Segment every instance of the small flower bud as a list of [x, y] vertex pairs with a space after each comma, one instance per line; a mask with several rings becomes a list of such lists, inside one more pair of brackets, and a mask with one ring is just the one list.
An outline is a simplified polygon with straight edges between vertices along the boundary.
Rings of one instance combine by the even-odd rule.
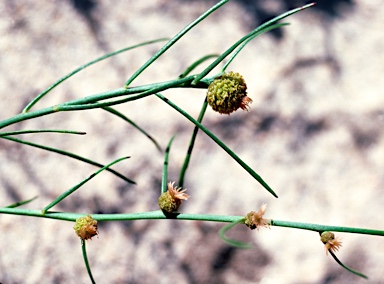
[[264, 227], [269, 228], [270, 226], [269, 220], [268, 219], [264, 219], [263, 216], [265, 213], [267, 205], [265, 204], [263, 204], [257, 212], [252, 211], [245, 216], [245, 225], [249, 227], [252, 230], [257, 228], [258, 230], [260, 227]]
[[171, 213], [177, 211], [181, 204], [183, 200], [187, 200], [190, 196], [185, 193], [186, 189], [182, 190], [181, 189], [181, 188], [174, 187], [174, 182], [170, 183], [168, 183], [168, 190], [160, 195], [158, 202], [160, 209], [168, 213]]
[[335, 238], [335, 237], [334, 233], [328, 231], [324, 231], [326, 232], [321, 233], [321, 240], [324, 244], [325, 246], [326, 254], [328, 254], [328, 251], [335, 252], [339, 250], [339, 249], [342, 245], [342, 243], [339, 238]]
[[218, 112], [221, 114], [228, 114], [228, 115], [239, 108], [244, 110], [248, 110], [249, 104], [253, 101], [247, 95], [247, 88], [244, 78], [238, 73], [231, 72], [225, 73], [212, 81], [209, 86], [207, 92], [207, 103], [211, 106], [213, 110]]
[[91, 215], [86, 215], [88, 216], [81, 217], [77, 219], [75, 224], [74, 229], [77, 235], [83, 240], [87, 240], [98, 234], [98, 230], [97, 221], [92, 218]]

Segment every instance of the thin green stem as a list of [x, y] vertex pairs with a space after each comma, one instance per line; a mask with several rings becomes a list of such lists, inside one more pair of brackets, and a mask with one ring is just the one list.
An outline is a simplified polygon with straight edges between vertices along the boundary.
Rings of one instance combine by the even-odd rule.
[[247, 44], [255, 38], [260, 35], [269, 31], [283, 26], [288, 25], [288, 23], [282, 23], [274, 25], [273, 25], [262, 30], [256, 33], [243, 42], [235, 51], [229, 59], [224, 65], [222, 69], [222, 71], [223, 73], [234, 59]]
[[[56, 106], [56, 111], [71, 111], [84, 110], [89, 109], [102, 108], [110, 106], [122, 104], [131, 101], [138, 100], [164, 90], [177, 87], [190, 87], [180, 82], [184, 81], [190, 83], [192, 77], [188, 77], [182, 79], [170, 81], [166, 83], [162, 84], [158, 84], [158, 86], [148, 90], [136, 95], [132, 95], [125, 98], [113, 101], [80, 104], [66, 103]], [[199, 88], [206, 88], [209, 84], [202, 81], [201, 80]]]
[[0, 137], [2, 137], [12, 135], [26, 134], [37, 133], [60, 133], [69, 134], [84, 135], [87, 133], [85, 132], [74, 131], [68, 130], [53, 130], [45, 129], [41, 129], [39, 130], [24, 130], [16, 131], [2, 132], [0, 133]]
[[[155, 92], [165, 90], [170, 88], [183, 87], [190, 87], [192, 88], [196, 86], [191, 86], [194, 76], [188, 76], [188, 77], [161, 82], [149, 84], [141, 86], [127, 88], [120, 88], [115, 90], [103, 92], [98, 94], [76, 99], [62, 104], [63, 105], [77, 105], [94, 103], [99, 101], [117, 97], [120, 96], [139, 94], [149, 95], [153, 93], [153, 90], [159, 90]], [[203, 84], [197, 85], [196, 88], [206, 88], [207, 85], [209, 85], [209, 80], [203, 82], [202, 80]], [[142, 97], [138, 97], [134, 99], [138, 99]]]
[[209, 54], [211, 55], [207, 55], [199, 59], [193, 63], [180, 75], [179, 74], [179, 78], [184, 78], [199, 65], [203, 63], [205, 61], [209, 59], [214, 58], [220, 56], [219, 54]]
[[[179, 175], [179, 185], [180, 187], [184, 187], [184, 180], [185, 174], [189, 164], [192, 152], [199, 128], [195, 125], [192, 135], [184, 162]], [[218, 55], [212, 54], [214, 55], [208, 55], [203, 57], [196, 61], [187, 68], [179, 77], [179, 78], [183, 78], [185, 77], [193, 70], [198, 66], [207, 60], [216, 57], [220, 56]], [[208, 104], [206, 98], [205, 98], [202, 106], [200, 112], [199, 116], [197, 120], [201, 124]]]
[[326, 231], [343, 232], [362, 234], [375, 235], [379, 235], [384, 236], [384, 231], [359, 228], [344, 227], [338, 226], [333, 226], [314, 224], [308, 223], [294, 222], [286, 221], [274, 220], [274, 219], [270, 221], [270, 225], [281, 227], [286, 227], [313, 231], [320, 232]]
[[170, 140], [168, 144], [165, 152], [163, 168], [162, 174], [162, 178], [161, 193], [163, 193], [167, 191], [168, 173], [168, 164], [170, 148], [175, 137], [174, 135]]
[[[171, 213], [166, 215], [160, 210], [155, 211], [143, 212], [135, 213], [113, 214], [92, 214], [92, 218], [98, 221], [122, 221], [145, 220], [168, 219], [191, 220], [207, 221], [216, 222], [225, 222], [230, 223], [238, 220], [244, 218], [244, 216], [231, 216], [219, 215], [197, 214], [193, 214]], [[34, 210], [15, 208], [0, 208], [0, 213], [6, 214], [27, 216], [69, 221], [76, 221], [77, 218], [83, 217], [89, 214], [84, 214], [64, 212], [55, 212], [49, 211], [43, 214], [41, 210]]]
[[161, 148], [157, 141], [148, 133], [143, 129], [127, 117], [125, 115], [110, 107], [103, 107], [103, 109], [119, 117], [130, 124], [135, 128], [138, 130], [154, 143], [156, 147], [160, 152], [161, 150]]
[[126, 89], [144, 70], [154, 62], [164, 53], [174, 44], [195, 26], [207, 17], [216, 10], [228, 2], [230, 0], [222, 0], [217, 4], [212, 7], [184, 28], [178, 33], [169, 41], [153, 56], [141, 67], [129, 78], [125, 84]]
[[38, 196], [36, 196], [32, 198], [27, 200], [22, 200], [24, 201], [17, 202], [13, 204], [6, 206], [6, 208], [15, 208], [26, 204], [29, 203], [38, 198]]
[[313, 3], [306, 5], [299, 8], [295, 9], [292, 10], [282, 14], [270, 20], [259, 26], [255, 29], [243, 37], [234, 44], [223, 53], [211, 64], [203, 71], [199, 74], [196, 77], [192, 83], [192, 84], [196, 84], [203, 78], [231, 53], [240, 45], [245, 41], [248, 39], [253, 37], [253, 36], [263, 32], [265, 29], [273, 25], [280, 20], [296, 13], [310, 7], [314, 5], [314, 3]]
[[87, 271], [88, 274], [92, 283], [94, 284], [96, 283], [93, 277], [90, 266], [88, 260], [86, 249], [86, 241], [82, 239], [81, 241], [82, 251], [84, 261]]
[[219, 139], [212, 133], [200, 123], [197, 121], [186, 112], [173, 103], [162, 95], [157, 93], [156, 96], [157, 96], [165, 102], [184, 116], [198, 127], [205, 133], [215, 142], [222, 148], [237, 162], [253, 177], [266, 189], [270, 192], [273, 196], [278, 197], [276, 194], [262, 178], [251, 168], [243, 161], [230, 149]]
[[[13, 124], [23, 121], [59, 112], [64, 111], [72, 111], [88, 109], [101, 108], [139, 99], [151, 95], [156, 92], [162, 91], [171, 88], [202, 88], [206, 89], [209, 84], [214, 78], [208, 78], [204, 80], [201, 80], [199, 84], [192, 86], [191, 83], [195, 76], [187, 76], [189, 77], [173, 80], [130, 88], [129, 89], [121, 88], [96, 94], [87, 97], [79, 98], [57, 105], [38, 110], [25, 113], [21, 113], [7, 119], [0, 121], [0, 129]], [[111, 102], [99, 103], [99, 101], [126, 95], [130, 95], [127, 99]], [[131, 96], [134, 94], [138, 94], [139, 95]]]
[[[189, 165], [190, 160], [194, 145], [197, 135], [199, 128], [198, 126], [195, 126], [192, 134], [187, 152], [183, 165], [180, 172], [179, 179], [179, 186], [182, 187], [184, 186], [184, 182], [185, 174]], [[197, 122], [201, 124], [207, 108], [208, 103], [207, 102], [206, 98], [205, 98], [202, 106], [200, 112]]]
[[115, 164], [123, 160], [130, 158], [131, 157], [122, 157], [124, 158], [120, 158], [108, 164], [97, 171], [70, 189], [66, 191], [55, 199], [48, 205], [44, 208], [42, 212], [45, 213], [51, 208], [73, 193], [83, 185], [90, 180], [103, 171], [107, 169], [114, 164]]
[[68, 74], [57, 81], [48, 88], [41, 93], [35, 98], [23, 109], [23, 113], [27, 112], [41, 99], [48, 93], [57, 86], [61, 83], [82, 70], [96, 63], [108, 58], [124, 52], [135, 48], [154, 43], [162, 41], [169, 40], [166, 38], [162, 38], [160, 39], [148, 41], [132, 46], [121, 49], [117, 51], [112, 52], [102, 56], [77, 68]]
[[47, 115], [56, 112], [55, 107], [50, 107], [46, 108], [38, 110], [31, 112], [25, 113], [21, 113], [4, 120], [0, 121], [0, 129], [5, 127], [22, 121], [27, 120], [38, 117]]
[[[166, 215], [160, 210], [154, 211], [134, 213], [110, 214], [92, 214], [92, 218], [98, 221], [122, 221], [145, 220], [167, 219], [190, 220], [231, 223], [244, 219], [244, 216], [217, 215], [205, 214], [170, 213]], [[332, 231], [371, 235], [384, 236], [384, 231], [364, 228], [344, 227], [305, 223], [285, 221], [271, 220], [269, 225], [274, 226], [287, 227], [295, 229], [301, 229], [319, 232], [324, 231]], [[36, 217], [69, 221], [76, 221], [77, 218], [83, 217], [89, 214], [85, 214], [64, 212], [53, 212], [49, 211], [44, 214], [39, 210], [35, 210], [15, 208], [0, 208], [0, 214], [22, 215], [25, 216]]]
[[369, 278], [365, 275], [343, 264], [331, 250], [328, 250], [331, 255], [338, 264], [348, 271], [354, 274], [363, 278], [367, 279]]
[[[0, 137], [0, 138], [5, 139], [19, 143], [30, 146], [45, 150], [69, 157], [101, 168], [105, 166], [104, 165], [91, 160], [75, 154], [69, 152], [54, 148], [34, 143], [19, 139], [10, 137]], [[108, 168], [109, 169], [105, 169], [110, 172], [129, 183], [136, 184], [133, 180], [129, 179], [123, 175], [113, 170]]]
[[[195, 125], [192, 135], [184, 162], [179, 175], [179, 185], [180, 187], [184, 187], [184, 180], [185, 174], [189, 164], [192, 152], [199, 128]], [[179, 77], [179, 78], [183, 78], [186, 76], [199, 65], [211, 58], [217, 57], [220, 55], [216, 55], [215, 54], [211, 55], [208, 55], [203, 57], [196, 61], [187, 68]], [[202, 121], [208, 104], [207, 103], [207, 102], [205, 97], [198, 119], [197, 120], [200, 124]]]
[[222, 227], [219, 231], [219, 236], [222, 240], [230, 245], [238, 248], [247, 249], [252, 248], [252, 244], [247, 243], [235, 240], [230, 238], [225, 235], [227, 231], [228, 231], [238, 224], [244, 224], [244, 222], [245, 218], [243, 218], [239, 220], [226, 225]]

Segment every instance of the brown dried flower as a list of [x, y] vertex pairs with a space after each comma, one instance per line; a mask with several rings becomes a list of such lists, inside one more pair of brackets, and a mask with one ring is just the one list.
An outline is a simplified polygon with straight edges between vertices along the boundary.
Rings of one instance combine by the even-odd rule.
[[181, 204], [183, 200], [188, 200], [189, 196], [189, 195], [185, 193], [186, 189], [181, 190], [183, 189], [181, 187], [177, 188], [174, 184], [176, 182], [168, 183], [168, 190], [160, 195], [159, 200], [158, 198], [158, 203], [161, 209], [166, 212], [171, 213], [177, 211]]
[[244, 97], [243, 97], [239, 105], [239, 107], [243, 110], [244, 110], [248, 111], [250, 107], [249, 104], [253, 102], [253, 101], [250, 97], [246, 96]]
[[326, 254], [328, 254], [328, 251], [335, 252], [339, 250], [339, 249], [342, 245], [342, 243], [339, 238], [335, 238], [335, 237], [334, 233], [327, 231], [326, 231], [321, 234], [321, 240], [324, 244], [325, 246]]
[[246, 215], [245, 220], [245, 225], [246, 225], [252, 230], [257, 228], [258, 230], [260, 227], [264, 227], [269, 228], [270, 226], [270, 220], [262, 218], [265, 213], [267, 206], [266, 204], [263, 204], [257, 212], [252, 211]]
[[92, 218], [91, 215], [86, 215], [88, 216], [81, 217], [77, 219], [75, 224], [74, 229], [77, 235], [83, 240], [87, 240], [98, 234], [98, 230], [97, 221]]

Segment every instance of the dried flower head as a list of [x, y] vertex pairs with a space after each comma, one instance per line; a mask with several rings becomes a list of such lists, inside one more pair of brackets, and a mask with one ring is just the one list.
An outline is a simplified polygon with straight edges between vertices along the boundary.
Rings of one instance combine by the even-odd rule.
[[218, 112], [221, 114], [228, 114], [228, 115], [239, 108], [243, 110], [248, 110], [249, 105], [253, 100], [247, 96], [247, 87], [245, 81], [241, 75], [238, 73], [232, 72], [222, 74], [210, 83], [207, 92], [207, 103], [211, 106], [213, 110]]
[[342, 243], [339, 238], [335, 238], [335, 237], [334, 233], [327, 231], [326, 231], [321, 234], [321, 240], [324, 244], [325, 246], [326, 254], [328, 254], [328, 251], [335, 252], [339, 250], [339, 249], [342, 245]]
[[185, 193], [186, 189], [181, 190], [183, 189], [181, 187], [177, 188], [174, 184], [176, 182], [168, 183], [168, 190], [160, 195], [159, 200], [158, 198], [158, 203], [161, 209], [166, 212], [171, 213], [177, 211], [181, 204], [183, 200], [188, 200], [189, 196], [189, 195]]
[[87, 240], [98, 234], [98, 230], [97, 221], [92, 218], [91, 215], [86, 215], [88, 216], [81, 217], [77, 219], [75, 224], [74, 229], [77, 235], [83, 240]]
[[252, 230], [257, 228], [258, 230], [260, 227], [264, 227], [269, 228], [270, 226], [270, 220], [262, 218], [265, 213], [267, 206], [266, 204], [263, 204], [257, 212], [252, 211], [246, 215], [245, 220], [245, 225], [246, 225]]

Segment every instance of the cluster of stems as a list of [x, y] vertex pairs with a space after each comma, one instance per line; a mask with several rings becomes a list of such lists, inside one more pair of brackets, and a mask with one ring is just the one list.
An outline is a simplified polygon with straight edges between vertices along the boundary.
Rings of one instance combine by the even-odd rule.
[[[206, 98], [203, 103], [197, 120], [163, 95], [162, 91], [175, 88], [190, 88], [207, 89], [212, 82], [223, 74], [233, 60], [252, 39], [268, 31], [288, 25], [279, 21], [285, 18], [314, 5], [309, 4], [285, 13], [263, 24], [241, 38], [222, 53], [217, 55], [207, 55], [194, 62], [177, 78], [164, 82], [159, 82], [131, 88], [131, 83], [149, 66], [196, 25], [227, 2], [229, 0], [222, 0], [180, 31], [177, 35], [170, 39], [159, 39], [142, 43], [107, 54], [79, 67], [53, 84], [41, 93], [26, 106], [22, 112], [0, 122], [0, 129], [23, 121], [66, 111], [77, 111], [93, 109], [102, 109], [129, 123], [151, 140], [160, 152], [162, 147], [152, 136], [122, 113], [112, 107], [149, 96], [155, 96], [167, 104], [195, 125], [190, 141], [187, 153], [179, 175], [178, 185], [183, 189], [185, 176], [194, 146], [198, 131], [202, 131], [227, 153], [247, 172], [269, 192], [272, 196], [277, 197], [275, 191], [266, 183], [262, 177], [258, 174], [239, 157], [221, 140], [202, 124], [208, 104]], [[83, 254], [88, 273], [92, 282], [95, 283], [90, 269], [85, 248], [86, 240], [97, 234], [97, 222], [155, 219], [197, 220], [230, 223], [219, 232], [222, 239], [232, 245], [245, 248], [251, 246], [225, 237], [226, 231], [238, 224], [243, 224], [247, 222], [245, 216], [216, 215], [179, 213], [172, 207], [168, 210], [158, 210], [146, 212], [119, 214], [91, 214], [86, 223], [83, 218], [88, 215], [69, 212], [55, 212], [50, 209], [75, 192], [83, 185], [104, 171], [109, 171], [126, 182], [131, 183], [136, 182], [109, 167], [130, 157], [123, 157], [104, 165], [93, 160], [76, 154], [14, 137], [21, 134], [53, 132], [67, 134], [84, 135], [84, 132], [56, 129], [46, 129], [32, 130], [28, 129], [14, 131], [0, 132], [0, 138], [49, 151], [93, 165], [100, 168], [83, 180], [58, 196], [43, 208], [35, 210], [18, 208], [36, 198], [26, 200], [1, 208], [0, 213], [69, 221], [83, 220], [91, 230], [81, 231], [81, 227], [75, 226], [80, 237]], [[75, 99], [52, 106], [36, 110], [31, 110], [40, 100], [61, 83], [85, 68], [102, 60], [129, 50], [165, 41], [165, 45], [127, 80], [123, 87], [113, 90]], [[308, 230], [320, 233], [331, 231], [384, 236], [384, 231], [359, 228], [333, 226], [284, 221], [269, 219], [262, 219], [265, 209], [248, 215], [260, 223], [252, 224], [253, 228], [258, 228], [260, 224], [298, 229]], [[169, 191], [168, 168], [169, 151], [174, 137], [171, 138], [165, 151], [160, 194], [164, 195]], [[202, 72], [190, 75], [196, 67], [212, 59], [214, 59]], [[176, 188], [171, 193], [185, 200], [189, 197], [183, 191]], [[220, 72], [214, 76], [206, 77], [218, 64], [224, 64]], [[366, 276], [344, 266], [336, 257], [332, 248], [330, 252], [337, 262], [350, 271], [360, 276]]]

